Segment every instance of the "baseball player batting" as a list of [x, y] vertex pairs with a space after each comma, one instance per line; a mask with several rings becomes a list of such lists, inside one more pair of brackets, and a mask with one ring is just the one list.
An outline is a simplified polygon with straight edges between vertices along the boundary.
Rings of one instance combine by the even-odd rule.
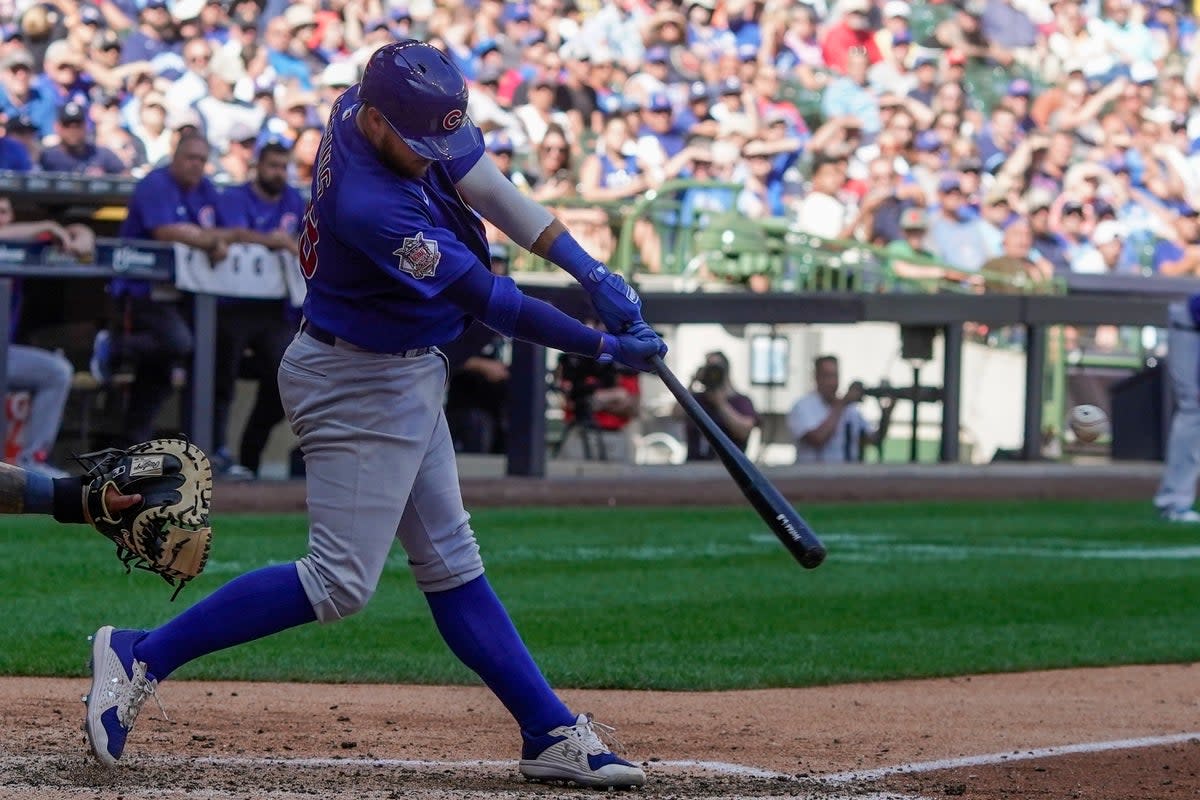
[[[200, 656], [310, 622], [334, 622], [362, 610], [375, 591], [394, 539], [399, 539], [441, 634], [456, 657], [476, 672], [515, 718], [523, 740], [519, 771], [531, 780], [557, 780], [602, 787], [641, 785], [644, 771], [611, 752], [589, 715], [572, 712], [548, 685], [486, 579], [476, 540], [461, 499], [455, 457], [442, 406], [448, 365], [437, 347], [455, 340], [473, 317], [504, 335], [646, 371], [667, 349], [641, 318], [640, 298], [622, 280], [588, 255], [544, 207], [520, 194], [484, 154], [481, 133], [466, 116], [468, 92], [463, 75], [442, 52], [412, 40], [385, 45], [370, 58], [361, 81], [335, 101], [321, 144], [298, 248], [308, 287], [301, 330], [288, 348], [279, 371], [281, 398], [305, 457], [310, 525], [308, 554], [296, 562], [263, 568], [238, 577], [168, 623], [151, 631], [100, 628], [93, 638], [92, 675], [85, 727], [95, 756], [107, 765], [120, 759], [141, 706], [179, 666]], [[519, 291], [515, 283], [488, 270], [489, 252], [478, 212], [517, 243], [563, 268], [584, 285], [609, 333], [602, 333]]]

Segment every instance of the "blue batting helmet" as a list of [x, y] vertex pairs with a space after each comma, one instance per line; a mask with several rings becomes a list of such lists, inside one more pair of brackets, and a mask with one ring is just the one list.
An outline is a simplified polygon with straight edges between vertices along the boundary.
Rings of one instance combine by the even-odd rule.
[[368, 61], [359, 88], [359, 98], [377, 109], [390, 126], [418, 155], [431, 160], [448, 160], [467, 154], [482, 142], [481, 133], [467, 117], [468, 88], [465, 77], [448, 56], [430, 45], [414, 40], [405, 40], [387, 44], [375, 52]]

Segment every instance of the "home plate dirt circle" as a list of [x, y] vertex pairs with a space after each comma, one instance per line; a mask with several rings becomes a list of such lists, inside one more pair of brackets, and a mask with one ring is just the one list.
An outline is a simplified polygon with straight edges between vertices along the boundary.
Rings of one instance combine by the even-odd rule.
[[[624, 796], [652, 798], [802, 798], [876, 800], [1055, 798], [1179, 800], [1200, 796], [1200, 667], [1191, 664], [1042, 672], [777, 690], [684, 693], [565, 690], [568, 704], [616, 727], [624, 755], [646, 766], [647, 785]], [[166, 800], [181, 798], [315, 798], [539, 798], [588, 796], [589, 790], [526, 783], [515, 771], [519, 739], [511, 718], [482, 687], [280, 684], [173, 681], [159, 687], [169, 720], [160, 719], [153, 704], [144, 709], [118, 768], [106, 769], [90, 759], [80, 728], [85, 679], [0, 678], [6, 725], [0, 744], [0, 798]]]

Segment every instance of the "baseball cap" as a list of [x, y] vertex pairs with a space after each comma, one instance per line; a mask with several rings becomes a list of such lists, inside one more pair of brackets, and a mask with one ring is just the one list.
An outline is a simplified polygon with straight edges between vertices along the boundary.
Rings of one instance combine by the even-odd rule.
[[1200, 208], [1193, 207], [1184, 203], [1180, 203], [1176, 208], [1178, 215], [1185, 217], [1200, 217]]
[[911, 15], [911, 8], [909, 4], [903, 0], [888, 0], [883, 7], [883, 16], [886, 18], [903, 18], [908, 19]]
[[1143, 85], [1152, 83], [1158, 78], [1158, 71], [1152, 62], [1146, 61], [1138, 61], [1131, 64], [1129, 78], [1136, 84]]
[[1025, 196], [1025, 205], [1030, 213], [1045, 209], [1051, 208], [1055, 198], [1047, 191], [1043, 189], [1033, 189]]
[[350, 87], [358, 80], [358, 69], [353, 63], [346, 61], [330, 63], [322, 70], [319, 80], [319, 84], [325, 87], [338, 88]]
[[940, 137], [935, 131], [923, 131], [915, 136], [914, 145], [915, 149], [921, 152], [934, 152], [942, 148], [942, 142]]
[[928, 226], [927, 215], [924, 209], [914, 207], [903, 210], [900, 219], [900, 227], [904, 230], [926, 229]]
[[959, 176], [954, 173], [945, 173], [939, 180], [937, 190], [940, 193], [946, 193], [954, 191], [961, 191], [961, 182]]
[[847, 14], [854, 13], [867, 14], [870, 12], [871, 4], [870, 0], [844, 0], [841, 7], [843, 12]]
[[645, 51], [645, 61], [648, 63], [669, 63], [669, 52], [667, 48], [663, 46], [654, 46]]
[[744, 62], [748, 62], [757, 60], [759, 52], [759, 48], [753, 44], [745, 43], [738, 46], [737, 51], [737, 55], [740, 61]]
[[[389, 23], [387, 19], [382, 17], [377, 17], [369, 20], [364, 24], [364, 33], [371, 33], [378, 30], [389, 30]], [[485, 51], [481, 51], [477, 49], [476, 54], [481, 56]]]
[[961, 160], [958, 164], [957, 168], [959, 172], [966, 172], [983, 173], [983, 164], [980, 159], [973, 157], [968, 157]]
[[737, 77], [729, 77], [722, 81], [720, 87], [720, 92], [722, 95], [741, 94], [742, 90], [742, 82]]
[[894, 34], [892, 38], [892, 44], [895, 46], [911, 44], [913, 40], [911, 32], [904, 30]]
[[166, 104], [165, 97], [162, 93], [155, 91], [150, 91], [141, 100], [141, 107], [157, 106], [162, 109], [166, 110]]
[[290, 30], [316, 25], [314, 12], [309, 6], [297, 4], [290, 6], [284, 14], [284, 18]]
[[937, 66], [937, 59], [930, 55], [921, 55], [916, 58], [914, 62], [914, 68], [919, 68], [927, 66]]
[[105, 21], [99, 9], [91, 5], [82, 5], [79, 10], [79, 16], [81, 24], [90, 25], [95, 25], [101, 27], [106, 27]]
[[176, 20], [183, 22], [199, 18], [201, 12], [205, 4], [205, 0], [175, 0], [171, 7], [171, 16]]
[[22, 66], [32, 71], [34, 67], [32, 56], [27, 50], [21, 49], [16, 49], [4, 57], [0, 62], [0, 68], [11, 69], [18, 66]]
[[647, 102], [647, 109], [654, 112], [667, 111], [672, 110], [672, 105], [668, 96], [662, 92], [655, 92], [650, 95]]
[[702, 81], [694, 81], [689, 88], [689, 101], [709, 100], [710, 98], [707, 85]]
[[1116, 214], [1115, 208], [1107, 201], [1103, 199], [1098, 198], [1093, 201], [1092, 206], [1094, 215], [1099, 218], [1111, 215], [1115, 218]]
[[480, 69], [476, 77], [476, 83], [483, 85], [490, 84], [499, 84], [502, 76], [504, 72], [498, 67], [489, 65]]
[[1071, 214], [1083, 214], [1084, 208], [1081, 202], [1072, 200], [1064, 203], [1060, 212], [1064, 215]]
[[412, 17], [410, 11], [405, 7], [400, 7], [392, 10], [390, 14], [390, 19], [394, 22], [411, 21]]
[[963, 52], [955, 49], [946, 50], [946, 60], [948, 65], [955, 66], [961, 66], [966, 64], [966, 57]]
[[[488, 38], [482, 40], [475, 45], [473, 52], [476, 57], [480, 57], [492, 51], [500, 49], [498, 44], [494, 38]], [[384, 27], [387, 27], [385, 20]]]
[[497, 242], [489, 243], [489, 259], [493, 261], [510, 261], [510, 256], [509, 249], [507, 245]]
[[489, 132], [484, 138], [486, 150], [491, 153], [497, 154], [504, 153], [512, 154], [515, 151], [511, 137], [502, 132]]
[[166, 0], [145, 0], [144, 4], [140, 7], [142, 11], [157, 9], [167, 9], [167, 4]]
[[1010, 82], [1007, 91], [1008, 96], [1023, 97], [1029, 97], [1032, 93], [1032, 86], [1028, 80], [1018, 78]]
[[237, 120], [231, 125], [228, 136], [230, 142], [239, 143], [257, 141], [260, 130], [242, 120]]
[[531, 17], [528, 5], [521, 3], [505, 3], [505, 7], [502, 13], [502, 21], [507, 22], [514, 22], [529, 21]]
[[38, 128], [28, 114], [22, 113], [9, 121], [6, 126], [6, 129], [9, 134], [20, 133], [34, 133], [38, 131]]
[[1102, 246], [1120, 240], [1123, 234], [1122, 226], [1115, 221], [1109, 219], [1098, 224], [1093, 231], [1091, 238], [1092, 243], [1097, 246]]

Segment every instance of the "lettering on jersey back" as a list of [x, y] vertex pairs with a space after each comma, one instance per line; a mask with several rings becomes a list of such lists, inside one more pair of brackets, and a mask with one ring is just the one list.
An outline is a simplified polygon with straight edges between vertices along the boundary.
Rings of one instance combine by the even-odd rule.
[[414, 237], [405, 237], [401, 247], [395, 250], [393, 254], [399, 257], [399, 270], [408, 273], [418, 280], [434, 276], [441, 257], [436, 240], [425, 240], [422, 232], [418, 232]]

